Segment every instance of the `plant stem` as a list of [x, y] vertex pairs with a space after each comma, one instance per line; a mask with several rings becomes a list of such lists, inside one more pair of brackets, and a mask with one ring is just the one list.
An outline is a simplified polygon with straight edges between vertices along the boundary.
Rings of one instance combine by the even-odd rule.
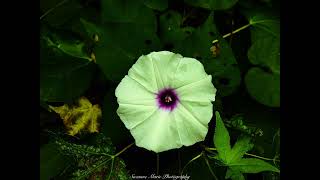
[[214, 178], [215, 180], [219, 180], [218, 179], [212, 169], [206, 156], [205, 154], [204, 156], [203, 156], [207, 165], [210, 172]]
[[[249, 24], [245, 25], [227, 34], [223, 35], [223, 38], [226, 38], [244, 29], [245, 29], [251, 25], [252, 24]], [[217, 38], [216, 40], [212, 41], [213, 44], [219, 41]]]
[[110, 170], [107, 180], [109, 180], [111, 177], [112, 171], [113, 173], [114, 163], [114, 158], [112, 158], [112, 161]]
[[181, 176], [183, 172], [186, 167], [192, 162], [199, 158], [203, 155], [203, 152], [200, 153], [200, 154], [196, 156], [187, 163], [183, 168], [181, 172]]
[[52, 8], [51, 8], [47, 11], [41, 16], [40, 15], [40, 20], [41, 20], [50, 13], [54, 10], [60, 6], [64, 4], [68, 1], [70, 0], [64, 0], [62, 1]]
[[246, 155], [258, 158], [266, 160], [268, 160], [272, 161], [270, 160], [275, 161], [273, 160], [277, 161], [279, 161], [274, 159], [268, 158], [267, 158], [259, 156], [253, 154], [245, 153], [245, 155]]
[[178, 150], [178, 171], [180, 175], [181, 173], [181, 159], [180, 150]]
[[159, 153], [155, 154], [157, 155], [157, 159], [156, 162], [157, 160], [156, 164], [157, 162], [156, 167], [156, 174], [159, 175]]
[[121, 151], [114, 155], [114, 157], [116, 157], [120, 155], [122, 153], [133, 145], [135, 144], [133, 143], [130, 144], [123, 149]]
[[[248, 153], [245, 153], [245, 155], [246, 155], [258, 158], [271, 161], [275, 161], [280, 162], [280, 161], [275, 159], [267, 158], [260, 156]], [[215, 148], [211, 148], [205, 147], [205, 150], [210, 151], [216, 151], [217, 149]]]

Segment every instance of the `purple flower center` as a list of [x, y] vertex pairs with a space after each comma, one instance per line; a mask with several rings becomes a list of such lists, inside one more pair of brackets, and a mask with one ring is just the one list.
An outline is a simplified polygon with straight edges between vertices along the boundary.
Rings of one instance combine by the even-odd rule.
[[170, 110], [171, 111], [175, 109], [179, 101], [178, 95], [177, 94], [174, 89], [170, 88], [165, 88], [161, 90], [157, 93], [157, 101], [159, 108], [166, 110]]

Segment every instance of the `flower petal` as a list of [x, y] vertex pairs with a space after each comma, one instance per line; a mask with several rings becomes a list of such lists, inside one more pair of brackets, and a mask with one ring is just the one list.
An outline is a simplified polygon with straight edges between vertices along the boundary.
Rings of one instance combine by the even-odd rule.
[[[161, 152], [172, 149], [179, 148], [183, 145], [188, 146], [195, 144], [196, 142], [203, 141], [208, 131], [208, 124], [212, 117], [213, 110], [211, 102], [207, 103], [198, 103], [193, 104], [187, 103], [179, 104], [177, 108], [172, 112], [159, 109], [153, 112], [149, 111], [144, 111], [149, 113], [145, 117], [150, 116], [142, 122], [130, 129], [131, 133], [136, 141], [136, 145], [158, 153]], [[136, 123], [139, 119], [144, 119], [144, 117], [134, 117], [136, 113], [132, 113], [129, 119], [136, 119]], [[127, 113], [126, 117], [130, 116]], [[190, 112], [190, 108], [192, 109]]]
[[190, 112], [182, 105], [180, 103], [173, 113], [175, 117], [174, 117], [176, 122], [179, 134], [179, 137], [183, 145], [188, 146], [195, 144], [197, 142], [203, 141], [208, 131], [208, 123], [210, 120], [212, 116], [212, 106], [205, 106], [202, 108], [202, 112], [207, 111], [204, 116], [197, 113], [198, 114], [192, 114], [195, 112]]
[[211, 119], [213, 115], [213, 104], [210, 102], [197, 102], [183, 101], [179, 101], [181, 102], [177, 105], [181, 108], [179, 109], [183, 108], [186, 111], [188, 111], [188, 114], [193, 116], [194, 119], [198, 121], [205, 126], [207, 126]]
[[174, 72], [171, 72], [174, 74], [173, 85], [174, 85], [173, 88], [179, 88], [195, 82], [197, 82], [208, 77], [206, 76], [208, 76], [204, 69], [203, 65], [197, 60], [193, 58], [189, 58], [185, 57], [183, 58], [182, 58], [179, 64]]
[[128, 75], [129, 76], [151, 92], [156, 93], [158, 90], [158, 86], [156, 76], [154, 69], [152, 60], [147, 56], [142, 55], [136, 62], [129, 70]]
[[165, 88], [171, 87], [173, 85], [174, 73], [177, 69], [182, 58], [181, 54], [177, 54], [167, 51], [161, 51], [159, 52], [153, 52], [147, 55], [152, 61], [153, 62], [154, 70], [158, 84], [158, 90]]
[[147, 149], [156, 152], [156, 153], [176, 148], [180, 148], [182, 146], [180, 140], [174, 117], [171, 112], [167, 111], [157, 110], [150, 116], [148, 120], [146, 120], [142, 123], [135, 127], [131, 129], [131, 133], [136, 141], [136, 145]]
[[152, 105], [156, 106], [155, 101], [156, 94], [155, 96], [155, 94], [151, 92], [138, 82], [130, 77], [129, 76], [125, 76], [121, 81], [115, 91], [115, 94], [117, 98], [118, 103], [133, 104]]
[[206, 102], [215, 101], [215, 95], [217, 90], [216, 89], [213, 85], [211, 81], [212, 78], [211, 75], [209, 75], [205, 78], [200, 80], [183, 86], [176, 89], [176, 91], [178, 94], [181, 101], [201, 102]]
[[158, 108], [155, 106], [138, 105], [126, 104], [119, 103], [119, 107], [117, 111], [117, 113], [122, 121], [125, 125], [127, 129], [131, 129], [137, 126], [150, 118], [150, 117]]

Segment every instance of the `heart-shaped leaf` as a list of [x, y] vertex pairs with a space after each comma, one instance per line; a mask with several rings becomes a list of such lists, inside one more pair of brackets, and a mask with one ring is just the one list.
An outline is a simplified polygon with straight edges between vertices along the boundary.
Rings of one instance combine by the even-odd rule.
[[258, 102], [267, 106], [274, 107], [280, 107], [280, 75], [278, 74], [273, 74], [266, 72], [259, 68], [255, 67], [249, 70], [245, 77], [245, 83], [249, 94]]

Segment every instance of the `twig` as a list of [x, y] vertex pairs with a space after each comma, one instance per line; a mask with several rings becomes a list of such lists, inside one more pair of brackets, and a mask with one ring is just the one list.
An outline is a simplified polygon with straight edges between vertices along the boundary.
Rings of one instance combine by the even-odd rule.
[[52, 8], [51, 8], [47, 11], [41, 16], [40, 15], [40, 20], [41, 20], [50, 13], [57, 8], [62, 5], [69, 1], [70, 0], [64, 0], [62, 1]]
[[[245, 29], [251, 25], [252, 24], [248, 24], [246, 25], [241, 27], [235, 30], [230, 33], [223, 35], [223, 38], [226, 38], [244, 29]], [[213, 44], [218, 42], [220, 40], [217, 39], [211, 42], [213, 43]]]
[[205, 156], [203, 156], [207, 165], [210, 172], [214, 178], [216, 180], [218, 180], [217, 176], [216, 176], [211, 167], [205, 154], [203, 155]]
[[123, 149], [121, 151], [114, 155], [116, 158], [118, 156], [129, 148], [133, 145], [135, 144], [133, 143], [130, 144]]
[[157, 159], [156, 162], [157, 160], [156, 164], [157, 162], [156, 167], [156, 174], [159, 175], [159, 153], [155, 154], [157, 155]]

